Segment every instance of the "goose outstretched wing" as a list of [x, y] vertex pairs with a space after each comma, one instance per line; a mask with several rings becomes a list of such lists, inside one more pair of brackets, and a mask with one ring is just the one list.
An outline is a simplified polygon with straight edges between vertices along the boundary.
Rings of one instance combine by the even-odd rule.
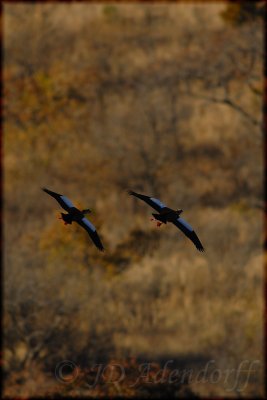
[[42, 188], [43, 191], [47, 193], [51, 196], [56, 199], [59, 204], [60, 204], [63, 209], [69, 212], [71, 208], [75, 208], [72, 202], [65, 196], [52, 191], [46, 188]]
[[175, 220], [171, 222], [182, 231], [194, 244], [199, 251], [203, 252], [204, 250], [204, 248], [197, 235], [190, 224], [182, 218], [180, 217]]
[[161, 212], [164, 210], [171, 210], [164, 204], [159, 200], [155, 198], [140, 194], [137, 193], [133, 191], [129, 190], [128, 193], [129, 194], [138, 198], [144, 201], [145, 202], [157, 211], [160, 212]]
[[98, 235], [95, 226], [85, 217], [80, 220], [77, 221], [77, 223], [85, 229], [88, 233], [92, 240], [96, 246], [100, 251], [104, 251], [104, 248]]

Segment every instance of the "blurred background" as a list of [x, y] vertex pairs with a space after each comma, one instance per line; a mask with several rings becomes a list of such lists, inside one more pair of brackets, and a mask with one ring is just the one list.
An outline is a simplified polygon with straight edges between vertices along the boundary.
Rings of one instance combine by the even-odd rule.
[[[243, 360], [260, 360], [246, 385], [242, 375], [243, 390], [236, 388], [231, 391], [221, 378], [216, 383], [192, 381], [179, 386], [157, 385], [157, 395], [194, 396], [263, 396], [263, 172], [262, 127], [263, 51], [263, 8], [260, 2], [237, 2], [166, 4], [114, 3], [5, 3], [3, 7], [4, 147], [4, 355], [5, 397], [107, 395], [138, 396], [151, 393], [148, 385], [130, 389], [126, 384], [108, 385], [104, 381], [92, 390], [81, 380], [76, 385], [62, 385], [55, 380], [54, 369], [58, 362], [69, 358], [83, 371], [96, 362], [118, 361], [136, 371], [141, 361], [153, 362], [156, 371], [168, 360], [174, 360], [168, 367], [202, 369], [209, 360], [215, 360], [214, 368], [222, 370], [237, 369]], [[193, 225], [207, 251], [203, 254], [198, 252], [190, 241], [173, 226], [156, 227], [150, 220], [152, 208], [126, 194], [126, 188], [156, 197], [172, 208], [183, 208], [185, 220]], [[97, 228], [106, 250], [104, 254], [95, 249], [86, 233], [78, 226], [64, 226], [57, 219], [61, 208], [39, 188], [44, 186], [67, 196], [79, 207], [95, 209], [89, 218]]]

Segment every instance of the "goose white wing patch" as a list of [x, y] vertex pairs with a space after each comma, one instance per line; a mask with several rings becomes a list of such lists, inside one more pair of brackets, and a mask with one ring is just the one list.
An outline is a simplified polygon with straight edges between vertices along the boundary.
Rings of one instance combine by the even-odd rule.
[[82, 222], [94, 232], [96, 231], [96, 229], [92, 223], [87, 219], [86, 218], [82, 218]]
[[164, 208], [167, 206], [164, 204], [159, 200], [155, 198], [152, 197], [150, 198], [152, 202], [153, 202], [162, 208]]
[[67, 206], [71, 208], [72, 207], [74, 207], [73, 203], [66, 197], [62, 195], [63, 196], [60, 196], [62, 200]]
[[192, 232], [193, 230], [192, 226], [186, 221], [182, 218], [179, 218], [177, 219], [178, 221], [179, 222], [190, 231]]

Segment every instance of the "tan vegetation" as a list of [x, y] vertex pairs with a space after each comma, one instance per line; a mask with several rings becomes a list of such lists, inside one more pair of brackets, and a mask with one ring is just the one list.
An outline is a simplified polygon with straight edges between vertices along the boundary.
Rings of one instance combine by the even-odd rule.
[[[226, 3], [200, 4], [152, 4], [6, 3], [4, 7], [4, 196], [4, 345], [5, 397], [49, 396], [134, 396], [149, 395], [189, 397], [195, 396], [263, 396], [263, 306], [262, 203], [263, 187], [262, 134], [262, 84], [263, 26], [261, 17], [256, 12], [233, 23], [243, 10], [227, 10]], [[166, 376], [174, 369], [192, 368], [196, 374], [211, 359], [220, 371], [237, 368], [245, 360], [260, 361], [245, 386], [245, 376], [240, 378], [243, 385], [228, 391], [234, 384], [234, 376], [228, 386], [223, 381], [199, 383], [195, 380], [179, 385], [149, 385], [144, 381], [132, 389], [127, 380], [117, 385], [107, 383], [103, 377], [97, 387], [89, 388], [85, 376], [96, 362], [111, 363], [115, 360], [129, 371], [130, 379], [135, 379], [141, 362], [154, 362], [153, 375], [171, 359]], [[152, 210], [126, 193], [127, 188], [159, 198], [171, 207], [183, 209], [185, 217], [195, 228], [206, 250], [205, 254], [199, 254], [190, 241], [171, 225], [158, 229], [149, 221]], [[103, 255], [95, 249], [85, 232], [77, 226], [64, 227], [57, 219], [59, 207], [39, 189], [43, 186], [66, 195], [79, 207], [95, 209], [90, 218], [97, 228], [107, 250]], [[54, 371], [57, 364], [66, 358], [79, 366], [80, 379], [75, 384], [67, 386], [56, 381]]]

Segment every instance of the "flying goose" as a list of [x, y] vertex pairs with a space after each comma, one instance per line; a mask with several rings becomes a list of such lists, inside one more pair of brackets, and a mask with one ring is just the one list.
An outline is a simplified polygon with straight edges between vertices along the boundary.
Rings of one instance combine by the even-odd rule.
[[168, 207], [159, 200], [153, 197], [150, 197], [145, 195], [139, 194], [133, 191], [129, 190], [128, 193], [133, 196], [137, 197], [145, 202], [157, 211], [159, 214], [152, 213], [153, 217], [158, 221], [156, 226], [161, 227], [162, 223], [166, 224], [167, 222], [171, 222], [183, 232], [194, 244], [199, 251], [203, 252], [204, 248], [199, 239], [197, 235], [190, 224], [179, 216], [184, 211], [180, 209], [178, 210], [174, 210]]
[[65, 225], [72, 224], [73, 221], [76, 222], [87, 231], [95, 245], [100, 251], [104, 251], [104, 248], [98, 235], [96, 229], [92, 223], [86, 218], [85, 219], [85, 214], [91, 213], [91, 209], [85, 209], [81, 211], [75, 207], [69, 199], [63, 195], [57, 193], [50, 190], [46, 188], [42, 188], [42, 190], [51, 196], [56, 199], [63, 209], [69, 213], [61, 213], [61, 219], [64, 221]]

